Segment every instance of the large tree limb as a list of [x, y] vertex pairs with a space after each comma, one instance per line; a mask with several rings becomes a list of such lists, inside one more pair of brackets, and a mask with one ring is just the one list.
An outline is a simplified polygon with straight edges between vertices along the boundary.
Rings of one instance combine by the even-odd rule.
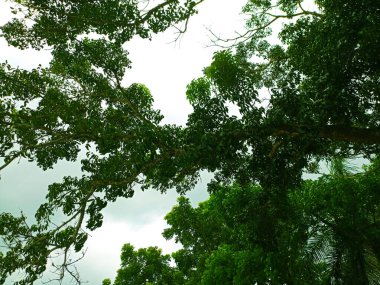
[[340, 125], [334, 125], [311, 127], [300, 126], [292, 125], [283, 125], [276, 128], [272, 135], [276, 137], [283, 136], [294, 136], [294, 134], [302, 135], [303, 134], [309, 134], [313, 133], [318, 137], [324, 139], [329, 139], [335, 141], [340, 141], [349, 142], [357, 144], [368, 144], [366, 145], [380, 144], [380, 128], [362, 128], [350, 126]]

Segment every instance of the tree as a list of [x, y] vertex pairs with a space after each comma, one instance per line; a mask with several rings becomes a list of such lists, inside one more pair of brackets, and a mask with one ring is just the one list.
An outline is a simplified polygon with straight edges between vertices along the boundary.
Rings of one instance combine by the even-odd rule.
[[[376, 83], [379, 77], [378, 57], [373, 55], [375, 42], [379, 40], [379, 34], [371, 32], [378, 23], [373, 20], [379, 17], [378, 5], [368, 1], [315, 1], [317, 12], [305, 11], [300, 1], [249, 1], [244, 11], [251, 14], [251, 19], [247, 21], [248, 31], [241, 38], [235, 52], [226, 49], [215, 55], [213, 63], [206, 69], [203, 77], [193, 81], [189, 86], [187, 95], [195, 110], [189, 119], [191, 134], [197, 144], [205, 146], [202, 156], [207, 158], [207, 144], [215, 145], [218, 141], [217, 153], [213, 162], [216, 168], [223, 164], [224, 177], [239, 176], [241, 180], [257, 179], [262, 183], [277, 185], [299, 181], [301, 169], [305, 167], [314, 159], [336, 155], [349, 156], [356, 154], [367, 156], [378, 153], [379, 136], [378, 113], [379, 91]], [[279, 34], [280, 44], [270, 44], [268, 38], [270, 25], [278, 19], [289, 19]], [[233, 103], [239, 110], [239, 118], [228, 116], [227, 103]], [[196, 130], [207, 131], [202, 138]], [[279, 168], [284, 177], [282, 182], [278, 172]], [[262, 90], [266, 90], [270, 96], [263, 94]], [[210, 161], [205, 161], [205, 165], [210, 165]], [[277, 175], [267, 175], [277, 171]], [[273, 14], [275, 9], [280, 14]]]
[[[141, 84], [121, 85], [125, 69], [131, 67], [127, 52], [122, 45], [136, 36], [149, 39], [151, 35], [165, 30], [169, 27], [188, 20], [196, 11], [196, 6], [203, 1], [184, 1], [172, 0], [164, 1], [154, 6], [138, 1], [48, 1], [15, 1], [13, 12], [18, 15], [13, 20], [1, 27], [2, 36], [12, 45], [21, 49], [29, 47], [40, 49], [48, 45], [52, 50], [53, 58], [48, 68], [39, 67], [31, 71], [21, 70], [3, 62], [0, 67], [0, 89], [1, 96], [0, 119], [1, 123], [0, 138], [0, 155], [3, 159], [0, 171], [21, 156], [35, 162], [43, 169], [51, 168], [60, 159], [76, 161], [81, 148], [87, 147], [86, 159], [82, 161], [83, 178], [65, 177], [63, 182], [50, 185], [44, 204], [36, 212], [36, 224], [28, 225], [24, 216], [16, 217], [4, 212], [0, 217], [0, 234], [8, 248], [0, 260], [0, 276], [2, 281], [18, 270], [24, 271], [26, 277], [18, 284], [31, 284], [45, 271], [48, 260], [57, 252], [63, 254], [63, 262], [59, 269], [61, 279], [67, 271], [79, 282], [79, 277], [69, 266], [74, 260], [69, 255], [72, 248], [75, 252], [80, 252], [88, 236], [86, 229], [92, 231], [103, 224], [101, 210], [119, 197], [131, 197], [134, 191], [133, 186], [141, 181], [143, 175], [145, 188], [153, 184], [155, 175], [165, 177], [162, 188], [170, 187], [175, 182], [165, 182], [172, 177], [173, 168], [166, 168], [175, 152], [177, 141], [170, 139], [180, 132], [180, 127], [159, 125], [163, 115], [152, 108], [153, 99], [148, 88]], [[68, 218], [62, 224], [54, 225], [54, 214], [61, 212]], [[89, 33], [99, 36], [94, 38]]]
[[[317, 0], [314, 10], [306, 10], [302, 1], [287, 0], [275, 1], [261, 0], [249, 1], [243, 10], [249, 17], [244, 34], [240, 35], [234, 48], [216, 53], [210, 66], [205, 69], [204, 76], [190, 83], [186, 94], [194, 109], [185, 127], [159, 124], [163, 116], [152, 107], [153, 99], [147, 87], [141, 84], [121, 85], [125, 69], [131, 65], [122, 44], [136, 36], [147, 38], [183, 21], [187, 22], [201, 1], [168, 0], [144, 10], [140, 1], [111, 0], [103, 1], [19, 1], [14, 13], [21, 12], [20, 16], [1, 27], [2, 35], [11, 45], [21, 48], [31, 47], [39, 49], [46, 45], [51, 46], [53, 58], [49, 67], [26, 71], [2, 64], [0, 70], [1, 109], [0, 154], [5, 160], [0, 170], [19, 157], [27, 158], [46, 170], [61, 159], [76, 161], [80, 147], [88, 147], [87, 157], [81, 161], [84, 174], [81, 178], [65, 177], [63, 182], [50, 185], [46, 201], [36, 213], [37, 224], [27, 225], [23, 216], [17, 218], [4, 212], [0, 217], [0, 234], [10, 249], [0, 257], [0, 280], [19, 270], [24, 270], [27, 276], [20, 284], [30, 284], [42, 274], [53, 252], [61, 250], [64, 255], [62, 274], [67, 270], [69, 249], [80, 251], [88, 237], [84, 228], [91, 231], [102, 225], [102, 209], [119, 197], [132, 197], [136, 183], [162, 191], [175, 186], [181, 193], [192, 188], [202, 169], [214, 172], [217, 183], [230, 184], [234, 182], [243, 187], [258, 183], [264, 192], [261, 203], [271, 206], [268, 214], [274, 226], [265, 228], [262, 239], [270, 252], [282, 252], [278, 243], [267, 238], [276, 236], [276, 225], [287, 218], [286, 205], [289, 190], [301, 186], [303, 170], [312, 169], [323, 158], [362, 156], [373, 159], [379, 154], [379, 77], [380, 59], [377, 49], [379, 41], [380, 3], [369, 1]], [[270, 44], [270, 26], [280, 19], [285, 24], [277, 37], [282, 43]], [[56, 227], [52, 221], [57, 210], [62, 210], [68, 219]], [[225, 247], [218, 257], [221, 261], [232, 251]], [[229, 115], [229, 105], [238, 107], [238, 116]], [[276, 272], [276, 278], [289, 278], [289, 273]], [[271, 95], [267, 104], [264, 98], [263, 90]], [[88, 37], [89, 32], [97, 34], [99, 39]]]
[[[305, 180], [298, 188], [288, 189], [286, 200], [281, 200], [283, 213], [279, 213], [279, 205], [263, 203], [268, 192], [258, 185], [241, 186], [236, 184], [230, 185], [214, 184], [210, 186], [211, 193], [210, 198], [193, 209], [188, 198], [180, 197], [177, 204], [165, 217], [169, 226], [162, 235], [168, 239], [173, 239], [182, 245], [183, 249], [173, 253], [172, 257], [177, 265], [170, 270], [179, 272], [185, 284], [235, 284], [239, 285], [250, 284], [379, 284], [380, 274], [380, 259], [378, 247], [380, 243], [379, 211], [380, 199], [379, 190], [380, 182], [379, 175], [380, 167], [378, 160], [363, 172], [356, 173], [344, 172], [322, 175], [318, 180]], [[155, 261], [144, 260], [138, 267], [139, 272], [154, 267]], [[139, 274], [129, 274], [122, 284], [131, 284]], [[123, 269], [127, 265], [123, 264], [114, 283], [116, 285]], [[133, 267], [135, 261], [129, 261], [128, 267]], [[335, 165], [342, 166], [341, 161], [334, 161]]]
[[379, 219], [379, 193], [375, 185], [379, 184], [379, 161], [377, 160], [362, 173], [351, 173], [344, 168], [340, 161], [334, 162], [338, 167], [334, 167], [334, 172], [329, 175], [323, 176], [316, 181], [307, 181], [301, 189], [291, 194], [291, 199], [296, 207], [296, 211], [302, 208], [302, 214], [308, 225], [309, 238], [306, 247], [306, 252], [311, 256], [313, 261], [323, 268], [321, 276], [323, 281], [338, 284], [377, 284], [380, 276], [379, 235], [380, 228], [378, 223]]
[[182, 277], [178, 271], [169, 266], [170, 256], [168, 255], [162, 255], [161, 250], [156, 247], [150, 247], [146, 249], [140, 249], [136, 252], [131, 244], [125, 244], [122, 249], [121, 258], [121, 267], [118, 271], [114, 284], [115, 285], [125, 285], [158, 284], [166, 285], [173, 284], [181, 284]]

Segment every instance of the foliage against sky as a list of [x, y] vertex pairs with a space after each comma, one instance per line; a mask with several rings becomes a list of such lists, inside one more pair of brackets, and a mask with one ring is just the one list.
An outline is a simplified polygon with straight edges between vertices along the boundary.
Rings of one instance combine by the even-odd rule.
[[[71, 250], [81, 252], [89, 233], [102, 225], [102, 210], [119, 197], [132, 198], [136, 184], [161, 191], [174, 187], [181, 193], [193, 188], [199, 176], [199, 171], [206, 170], [216, 173], [214, 183], [227, 186], [235, 183], [243, 188], [258, 183], [266, 194], [265, 203], [274, 204], [274, 226], [281, 220], [281, 207], [287, 198], [287, 190], [300, 187], [304, 169], [313, 170], [320, 160], [361, 155], [372, 160], [378, 155], [380, 138], [379, 123], [379, 91], [380, 59], [377, 50], [380, 40], [379, 28], [380, 4], [370, 0], [350, 1], [315, 0], [315, 10], [305, 10], [303, 2], [293, 0], [271, 1], [265, 0], [249, 1], [243, 10], [249, 17], [246, 24], [247, 33], [237, 36], [234, 48], [217, 52], [210, 66], [205, 68], [203, 77], [194, 80], [188, 85], [187, 98], [194, 108], [185, 127], [162, 124], [162, 114], [153, 108], [153, 98], [147, 86], [137, 83], [125, 86], [121, 83], [126, 69], [132, 66], [123, 44], [135, 37], [150, 38], [152, 34], [161, 32], [174, 25], [184, 22], [183, 29], [201, 2], [169, 0], [144, 6], [141, 1], [29, 1], [17, 1], [14, 11], [18, 17], [1, 27], [2, 35], [10, 44], [21, 49], [29, 47], [39, 49], [47, 45], [52, 49], [53, 58], [49, 67], [25, 71], [3, 62], [0, 69], [1, 108], [0, 153], [4, 160], [0, 170], [23, 156], [44, 169], [52, 168], [58, 160], [76, 161], [81, 147], [87, 148], [86, 158], [81, 161], [83, 177], [65, 177], [62, 182], [50, 185], [46, 200], [36, 213], [36, 225], [27, 225], [23, 216], [17, 218], [4, 212], [0, 217], [0, 233], [9, 248], [0, 258], [0, 274], [2, 281], [18, 269], [27, 274], [21, 284], [31, 284], [45, 271], [47, 262], [55, 252], [63, 252], [63, 260], [59, 267], [61, 275], [69, 273], [78, 278], [71, 269], [68, 257]], [[271, 44], [268, 40], [271, 24], [284, 19], [285, 24], [278, 36], [282, 44]], [[54, 214], [60, 210], [68, 218], [61, 224], [53, 224]], [[263, 104], [262, 90], [270, 95], [269, 104]], [[231, 104], [237, 108], [239, 115], [234, 117], [229, 111]], [[280, 273], [269, 278], [283, 278]]]
[[122, 250], [120, 267], [114, 284], [144, 284], [138, 278], [157, 284], [275, 284], [377, 284], [380, 276], [378, 215], [380, 200], [379, 190], [380, 185], [378, 160], [363, 173], [350, 173], [340, 160], [333, 162], [335, 171], [314, 181], [306, 180], [299, 187], [292, 189], [282, 189], [281, 197], [268, 192], [258, 185], [247, 185], [243, 187], [236, 184], [225, 186], [216, 183], [209, 186], [210, 198], [196, 207], [192, 207], [188, 198], [180, 197], [177, 204], [165, 218], [169, 226], [163, 233], [164, 238], [173, 239], [183, 245], [183, 249], [174, 252], [171, 256], [177, 266], [168, 267], [169, 256], [161, 254], [157, 249], [152, 248], [135, 250], [129, 245], [125, 245]]

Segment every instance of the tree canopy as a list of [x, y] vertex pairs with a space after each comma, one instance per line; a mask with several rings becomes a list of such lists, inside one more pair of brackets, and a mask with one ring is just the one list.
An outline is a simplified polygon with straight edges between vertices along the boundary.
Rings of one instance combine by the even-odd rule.
[[[244, 212], [251, 224], [224, 233], [216, 219], [202, 234], [209, 236], [198, 246], [214, 258], [198, 257], [197, 264], [205, 269], [194, 273], [206, 284], [221, 284], [236, 279], [237, 284], [248, 284], [247, 278], [261, 282], [299, 283], [305, 275], [297, 255], [300, 246], [318, 241], [321, 232], [330, 230], [326, 251], [338, 251], [339, 268], [326, 266], [327, 257], [319, 261], [320, 285], [332, 275], [343, 284], [350, 279], [349, 273], [365, 272], [359, 260], [355, 269], [349, 262], [363, 258], [363, 251], [371, 255], [378, 264], [378, 190], [373, 190], [375, 205], [361, 196], [363, 188], [354, 185], [373, 183], [367, 175], [359, 184], [355, 179], [323, 180], [318, 184], [301, 181], [304, 171], [315, 171], [320, 160], [360, 156], [374, 161], [379, 153], [380, 133], [380, 57], [377, 51], [380, 40], [380, 2], [367, 0], [315, 0], [311, 9], [305, 9], [304, 0], [250, 0], [242, 10], [248, 17], [244, 33], [233, 39], [225, 40], [216, 38], [216, 44], [233, 43], [231, 47], [216, 53], [211, 64], [204, 69], [204, 76], [189, 83], [186, 95], [193, 108], [186, 126], [165, 125], [159, 110], [153, 108], [153, 98], [147, 86], [140, 84], [122, 85], [124, 71], [132, 66], [123, 44], [137, 37], [148, 39], [174, 25], [188, 21], [203, 0], [168, 0], [155, 3], [133, 0], [75, 1], [14, 0], [15, 18], [0, 28], [2, 37], [11, 45], [20, 49], [51, 47], [53, 57], [48, 68], [39, 67], [28, 72], [3, 62], [0, 67], [0, 155], [3, 159], [1, 170], [22, 156], [44, 169], [52, 168], [58, 160], [76, 161], [81, 148], [87, 148], [86, 157], [81, 162], [83, 177], [67, 177], [49, 186], [46, 201], [36, 212], [36, 224], [28, 225], [24, 216], [16, 217], [8, 213], [0, 213], [0, 234], [8, 249], [0, 255], [0, 285], [14, 272], [22, 270], [26, 277], [17, 284], [31, 284], [41, 276], [54, 252], [61, 251], [64, 257], [60, 268], [62, 276], [67, 272], [78, 278], [70, 269], [67, 257], [70, 250], [81, 251], [90, 232], [102, 225], [102, 209], [119, 197], [132, 198], [136, 185], [161, 191], [174, 187], [181, 193], [191, 189], [197, 181], [201, 169], [216, 173], [209, 191], [218, 195], [226, 189], [242, 189], [252, 205]], [[167, 219], [174, 227], [164, 235], [178, 237], [185, 249], [177, 256], [186, 265], [177, 265], [189, 271], [188, 262], [194, 262], [192, 255], [185, 250], [193, 243], [191, 231], [177, 232], [175, 226], [177, 216], [174, 209]], [[128, 255], [149, 258], [155, 253], [161, 268], [167, 269], [166, 259], [156, 248], [137, 253], [127, 246]], [[233, 238], [239, 232], [240, 243], [247, 239], [247, 248], [224, 242], [223, 238]], [[347, 221], [347, 205], [354, 206], [359, 220]], [[288, 204], [295, 201], [306, 204], [291, 206], [291, 210], [300, 207], [303, 217], [294, 218]], [[53, 221], [57, 212], [63, 212], [67, 219], [57, 226]], [[249, 260], [266, 259], [246, 274]], [[287, 244], [294, 234], [304, 234], [304, 240], [297, 238], [293, 249]], [[283, 24], [279, 33], [272, 33], [271, 29], [277, 21]], [[321, 202], [320, 208], [315, 209], [311, 201], [315, 194]], [[365, 224], [370, 225], [371, 233], [357, 231]], [[185, 200], [180, 200], [180, 209], [188, 209], [192, 213]], [[239, 114], [231, 115], [228, 109], [235, 105]], [[368, 284], [372, 279], [368, 276], [357, 284]], [[190, 228], [196, 225], [182, 217], [183, 222]], [[338, 194], [347, 188], [351, 198]], [[207, 230], [219, 226], [215, 236]], [[373, 213], [375, 220], [370, 220], [367, 213]], [[331, 194], [338, 195], [334, 201], [329, 198]], [[289, 199], [295, 188], [295, 199]], [[225, 262], [230, 271], [221, 267]]]
[[[172, 276], [178, 278], [175, 283], [168, 281], [164, 284], [237, 284], [241, 285], [264, 284], [379, 284], [380, 274], [379, 252], [380, 236], [380, 229], [378, 225], [380, 198], [378, 189], [380, 185], [378, 160], [361, 173], [350, 173], [339, 160], [333, 162], [333, 173], [323, 175], [317, 180], [306, 180], [298, 187], [291, 189], [283, 189], [288, 195], [280, 200], [268, 199], [268, 192], [258, 185], [241, 186], [234, 184], [228, 186], [218, 185], [209, 186], [210, 198], [193, 209], [188, 198], [180, 197], [177, 204], [165, 218], [169, 226], [163, 233], [164, 237], [180, 243], [184, 248], [171, 254], [176, 266], [171, 267]], [[131, 245], [125, 245], [122, 250], [120, 267], [114, 284], [118, 284], [135, 265], [135, 261], [130, 259], [130, 255], [125, 255], [126, 248], [131, 249]], [[142, 272], [156, 266], [156, 260], [145, 257], [138, 268]], [[132, 284], [138, 274], [131, 274], [121, 284]], [[161, 255], [162, 263], [167, 265], [168, 255]], [[149, 251], [154, 249], [139, 249], [135, 254], [139, 256], [145, 250]], [[160, 269], [155, 271], [162, 279], [164, 275]]]

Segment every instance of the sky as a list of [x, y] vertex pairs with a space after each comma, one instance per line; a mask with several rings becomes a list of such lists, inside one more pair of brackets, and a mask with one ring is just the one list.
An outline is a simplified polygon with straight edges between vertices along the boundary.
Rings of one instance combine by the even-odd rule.
[[[206, 0], [199, 7], [199, 13], [191, 19], [186, 33], [177, 41], [172, 43], [176, 36], [173, 30], [154, 36], [152, 41], [136, 39], [125, 45], [132, 61], [132, 69], [127, 72], [123, 84], [128, 85], [134, 82], [143, 83], [150, 89], [155, 101], [154, 105], [165, 116], [164, 123], [180, 124], [184, 125], [191, 110], [185, 95], [186, 86], [193, 79], [202, 75], [202, 69], [211, 63], [212, 55], [218, 49], [210, 46], [210, 34], [206, 29], [210, 29], [215, 33], [226, 38], [243, 29], [244, 17], [239, 13], [246, 0]], [[104, 222], [102, 227], [94, 231], [85, 246], [87, 250], [85, 257], [77, 264], [82, 279], [90, 284], [100, 284], [104, 278], [114, 279], [120, 262], [120, 251], [123, 243], [131, 243], [137, 248], [151, 246], [159, 246], [166, 254], [181, 248], [172, 241], [167, 241], [160, 235], [166, 226], [164, 217], [176, 203], [178, 195], [173, 189], [162, 195], [153, 189], [142, 192], [137, 189], [134, 197], [129, 199], [119, 199], [104, 210]], [[72, 175], [80, 175], [80, 163], [59, 162], [52, 170], [43, 171], [32, 163], [22, 160], [12, 164], [0, 173], [0, 213], [7, 212], [17, 215], [22, 211], [26, 215], [32, 217], [38, 207], [44, 200], [48, 185], [54, 182], [60, 182], [63, 176]], [[0, 62], [8, 61], [11, 65], [26, 69], [30, 69], [40, 64], [45, 66], [49, 65], [50, 55], [48, 51], [19, 50], [9, 47], [4, 40], [0, 38]], [[187, 194], [194, 205], [207, 199], [206, 183], [213, 177], [211, 173], [202, 173], [201, 180], [192, 192]], [[0, 26], [8, 21], [12, 15], [8, 7], [9, 1], [0, 0]], [[69, 279], [64, 281], [64, 285], [72, 284]], [[41, 284], [46, 278], [35, 283]], [[49, 284], [58, 284], [57, 281]]]

